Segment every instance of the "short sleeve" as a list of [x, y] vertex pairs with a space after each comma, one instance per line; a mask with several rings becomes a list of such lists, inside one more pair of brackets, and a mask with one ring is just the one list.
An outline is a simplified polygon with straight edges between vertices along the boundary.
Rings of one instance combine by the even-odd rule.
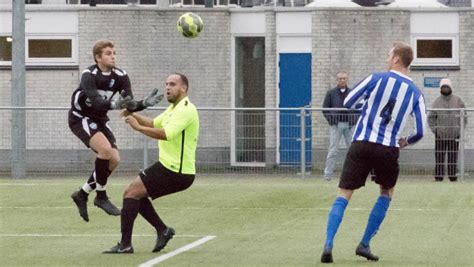
[[162, 128], [162, 124], [164, 116], [164, 114], [167, 112], [164, 112], [162, 113], [153, 119], [153, 127], [156, 128]]
[[191, 122], [193, 118], [192, 111], [190, 108], [184, 108], [173, 114], [173, 118], [163, 127], [166, 134], [167, 139], [170, 140], [172, 139], [182, 132]]

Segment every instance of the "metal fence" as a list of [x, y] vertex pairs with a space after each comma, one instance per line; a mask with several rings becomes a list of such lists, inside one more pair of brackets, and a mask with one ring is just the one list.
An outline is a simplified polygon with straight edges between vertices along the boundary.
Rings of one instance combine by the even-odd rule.
[[[330, 136], [328, 123], [322, 111], [341, 112], [345, 114], [345, 110], [313, 108], [199, 108], [201, 127], [197, 153], [197, 170], [200, 175], [238, 176], [249, 177], [257, 175], [293, 177], [322, 177], [328, 150]], [[93, 168], [94, 154], [81, 143], [69, 130], [67, 120], [67, 108], [22, 108], [0, 107], [0, 172], [6, 177], [68, 175], [87, 175]], [[410, 177], [435, 176], [435, 170], [442, 171], [441, 162], [442, 157], [446, 161], [445, 176], [454, 174], [461, 179], [472, 177], [474, 170], [474, 127], [472, 123], [474, 109], [456, 109], [444, 110], [429, 110], [429, 114], [437, 114], [437, 125], [433, 126], [433, 130], [439, 132], [438, 138], [427, 128], [427, 134], [419, 143], [401, 151], [400, 156], [401, 175]], [[117, 172], [128, 173], [135, 172], [157, 160], [158, 152], [156, 142], [130, 129], [119, 117], [119, 112], [109, 112], [110, 124], [116, 137], [121, 157], [121, 161]], [[335, 177], [340, 172], [347, 148], [342, 141], [336, 160]], [[163, 109], [144, 110], [145, 115], [153, 117], [159, 114]], [[407, 122], [405, 136], [412, 129], [411, 122]]]

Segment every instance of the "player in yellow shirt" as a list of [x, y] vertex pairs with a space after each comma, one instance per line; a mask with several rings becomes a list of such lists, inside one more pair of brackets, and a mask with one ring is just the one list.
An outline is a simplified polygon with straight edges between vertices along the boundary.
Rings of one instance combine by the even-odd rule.
[[166, 96], [170, 105], [164, 112], [154, 119], [148, 118], [126, 110], [122, 114], [126, 122], [135, 130], [151, 138], [158, 139], [159, 157], [157, 162], [140, 173], [129, 185], [124, 194], [123, 205], [121, 213], [121, 229], [122, 237], [120, 242], [115, 246], [105, 252], [118, 254], [134, 252], [131, 240], [134, 221], [139, 213], [157, 230], [157, 239], [153, 252], [157, 252], [163, 249], [175, 233], [173, 228], [166, 226], [157, 213], [148, 197], [153, 199], [187, 189], [193, 183], [195, 175], [195, 157], [199, 131], [199, 116], [196, 108], [190, 101], [187, 95], [189, 86], [187, 77], [179, 73], [175, 73], [168, 76], [166, 80]]

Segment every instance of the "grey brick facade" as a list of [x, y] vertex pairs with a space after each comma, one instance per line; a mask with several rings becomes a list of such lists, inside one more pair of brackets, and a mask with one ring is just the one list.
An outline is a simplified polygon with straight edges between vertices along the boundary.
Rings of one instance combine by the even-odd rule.
[[[78, 68], [59, 70], [38, 69], [26, 71], [26, 104], [33, 107], [50, 106], [68, 107], [72, 91], [76, 88], [82, 69], [93, 63], [92, 46], [97, 39], [112, 39], [115, 43], [118, 56], [118, 65], [127, 71], [132, 81], [132, 87], [137, 98], [144, 97], [153, 87], [164, 88], [164, 78], [171, 72], [184, 72], [190, 79], [190, 99], [200, 108], [232, 108], [232, 48], [231, 17], [234, 10], [228, 8], [158, 9], [154, 7], [100, 7], [94, 8], [84, 7], [68, 7], [68, 12], [75, 8], [79, 15], [78, 44]], [[349, 85], [354, 84], [371, 72], [385, 70], [388, 50], [394, 41], [410, 42], [410, 10], [379, 8], [353, 9], [311, 9], [312, 15], [312, 107], [321, 108], [326, 90], [334, 86], [336, 71], [345, 70], [349, 73]], [[459, 13], [459, 51], [460, 59], [459, 70], [412, 70], [411, 75], [424, 93], [428, 108], [439, 93], [436, 88], [423, 88], [423, 77], [449, 77], [453, 82], [455, 94], [463, 98], [468, 107], [474, 107], [474, 91], [471, 87], [474, 74], [474, 63], [471, 58], [474, 53], [474, 9], [463, 8], [449, 11]], [[263, 12], [265, 16], [265, 102], [267, 107], [274, 108], [279, 104], [278, 95], [276, 14], [282, 10], [288, 12], [288, 8], [268, 8], [249, 9], [249, 12]], [[68, 149], [84, 148], [69, 132], [66, 139], [48, 139], [54, 129], [64, 133], [69, 131], [63, 114], [53, 114], [48, 118], [55, 118], [55, 124], [48, 128], [28, 128], [28, 136], [37, 136], [36, 141], [29, 144], [29, 148], [43, 149], [53, 147]], [[221, 130], [215, 136], [203, 135], [200, 143], [219, 148], [222, 153], [218, 158], [229, 153], [231, 124], [231, 113], [215, 113], [204, 110], [201, 122], [202, 129], [212, 129], [218, 126]], [[204, 21], [204, 30], [197, 39], [186, 39], [176, 31], [176, 19], [186, 11], [198, 12]], [[267, 158], [275, 158], [277, 139], [276, 132], [277, 116], [269, 112], [265, 119]], [[4, 67], [0, 72], [0, 93], [2, 106], [10, 106], [10, 70]], [[314, 124], [320, 125], [322, 130], [314, 131], [313, 146], [319, 149], [326, 149], [324, 123], [315, 117]], [[2, 116], [1, 149], [8, 149], [10, 137], [9, 120]], [[124, 130], [120, 135], [123, 140], [135, 134]], [[131, 148], [136, 145], [122, 140], [121, 148]], [[35, 122], [45, 117], [35, 115], [30, 118]], [[122, 127], [114, 116], [112, 126]], [[425, 147], [419, 149], [431, 149], [431, 143]], [[167, 103], [161, 103], [159, 107], [165, 107]], [[238, 12], [246, 12], [239, 8]], [[45, 12], [47, 7], [41, 7]]]

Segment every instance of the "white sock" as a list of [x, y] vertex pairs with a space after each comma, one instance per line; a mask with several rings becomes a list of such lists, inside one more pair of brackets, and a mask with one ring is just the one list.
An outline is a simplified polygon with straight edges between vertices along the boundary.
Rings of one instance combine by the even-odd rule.
[[101, 185], [98, 183], [96, 183], [96, 190], [99, 191], [105, 191], [106, 190], [106, 186], [105, 185]]
[[89, 194], [90, 193], [94, 190], [87, 182], [82, 186], [82, 190]]

